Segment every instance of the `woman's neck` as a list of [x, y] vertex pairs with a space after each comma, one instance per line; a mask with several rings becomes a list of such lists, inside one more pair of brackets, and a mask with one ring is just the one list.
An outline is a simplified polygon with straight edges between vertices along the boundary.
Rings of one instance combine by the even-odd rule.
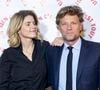
[[32, 54], [34, 50], [34, 44], [32, 40], [24, 40], [22, 43], [22, 51], [24, 54], [24, 55], [28, 57], [31, 62], [32, 60]]
[[33, 41], [29, 41], [25, 40], [27, 41], [22, 42], [22, 48], [27, 50], [32, 47], [34, 46], [34, 45]]

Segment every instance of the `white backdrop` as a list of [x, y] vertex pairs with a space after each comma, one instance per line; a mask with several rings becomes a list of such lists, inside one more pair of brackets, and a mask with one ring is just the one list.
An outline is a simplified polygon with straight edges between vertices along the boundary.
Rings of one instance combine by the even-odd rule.
[[83, 10], [85, 14], [85, 18], [84, 16], [85, 22], [84, 21], [85, 31], [85, 39], [97, 42], [100, 42], [100, 24], [99, 26], [100, 20], [100, 0], [0, 0], [0, 56], [4, 49], [8, 47], [7, 38], [6, 32], [10, 17], [17, 11], [22, 10], [34, 10], [38, 16], [40, 24], [39, 26], [40, 30], [40, 31], [43, 35], [44, 39], [50, 42], [52, 42], [53, 41], [55, 37], [60, 36], [60, 33], [57, 31], [55, 21], [55, 17], [59, 9], [64, 6], [69, 5], [79, 5]]

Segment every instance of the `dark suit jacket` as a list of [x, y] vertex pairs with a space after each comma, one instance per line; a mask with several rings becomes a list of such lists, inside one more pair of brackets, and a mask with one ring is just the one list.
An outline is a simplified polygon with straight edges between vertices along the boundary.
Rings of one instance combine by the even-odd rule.
[[[100, 88], [100, 44], [84, 40], [85, 39], [82, 39], [82, 43], [80, 55], [79, 60], [77, 74], [76, 86], [76, 90], [98, 90], [96, 89]], [[63, 46], [59, 47], [55, 47], [55, 46], [53, 47], [49, 47], [47, 52], [46, 57], [48, 65], [49, 74], [48, 75], [49, 79], [49, 83], [53, 86], [54, 89], [52, 90], [58, 90], [59, 78], [59, 72], [60, 64], [61, 56], [63, 48]]]

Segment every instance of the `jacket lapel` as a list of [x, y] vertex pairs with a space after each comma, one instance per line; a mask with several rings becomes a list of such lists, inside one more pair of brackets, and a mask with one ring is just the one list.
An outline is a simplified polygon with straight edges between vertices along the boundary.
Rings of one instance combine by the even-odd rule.
[[77, 80], [76, 78], [77, 82], [78, 83], [82, 73], [84, 67], [86, 62], [88, 53], [88, 49], [87, 46], [88, 46], [86, 41], [82, 39], [82, 44], [80, 54], [78, 66], [77, 73]]
[[55, 85], [57, 85], [55, 89], [56, 90], [58, 90], [59, 78], [60, 65], [61, 56], [64, 45], [63, 45], [59, 48], [58, 48], [57, 53], [56, 57], [57, 55], [55, 62], [56, 60], [55, 66], [55, 70], [53, 71], [57, 71], [55, 73]]

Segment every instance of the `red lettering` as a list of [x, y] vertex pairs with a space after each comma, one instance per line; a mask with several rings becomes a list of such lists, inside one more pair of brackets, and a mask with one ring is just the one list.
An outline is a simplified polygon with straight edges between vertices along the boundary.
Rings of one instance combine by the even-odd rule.
[[9, 19], [5, 17], [1, 20], [0, 21], [0, 28], [2, 28], [7, 20]]
[[92, 4], [95, 5], [97, 4], [97, 1], [95, 0], [91, 0]]
[[59, 0], [57, 0], [58, 5], [61, 6], [63, 3], [63, 1]]

